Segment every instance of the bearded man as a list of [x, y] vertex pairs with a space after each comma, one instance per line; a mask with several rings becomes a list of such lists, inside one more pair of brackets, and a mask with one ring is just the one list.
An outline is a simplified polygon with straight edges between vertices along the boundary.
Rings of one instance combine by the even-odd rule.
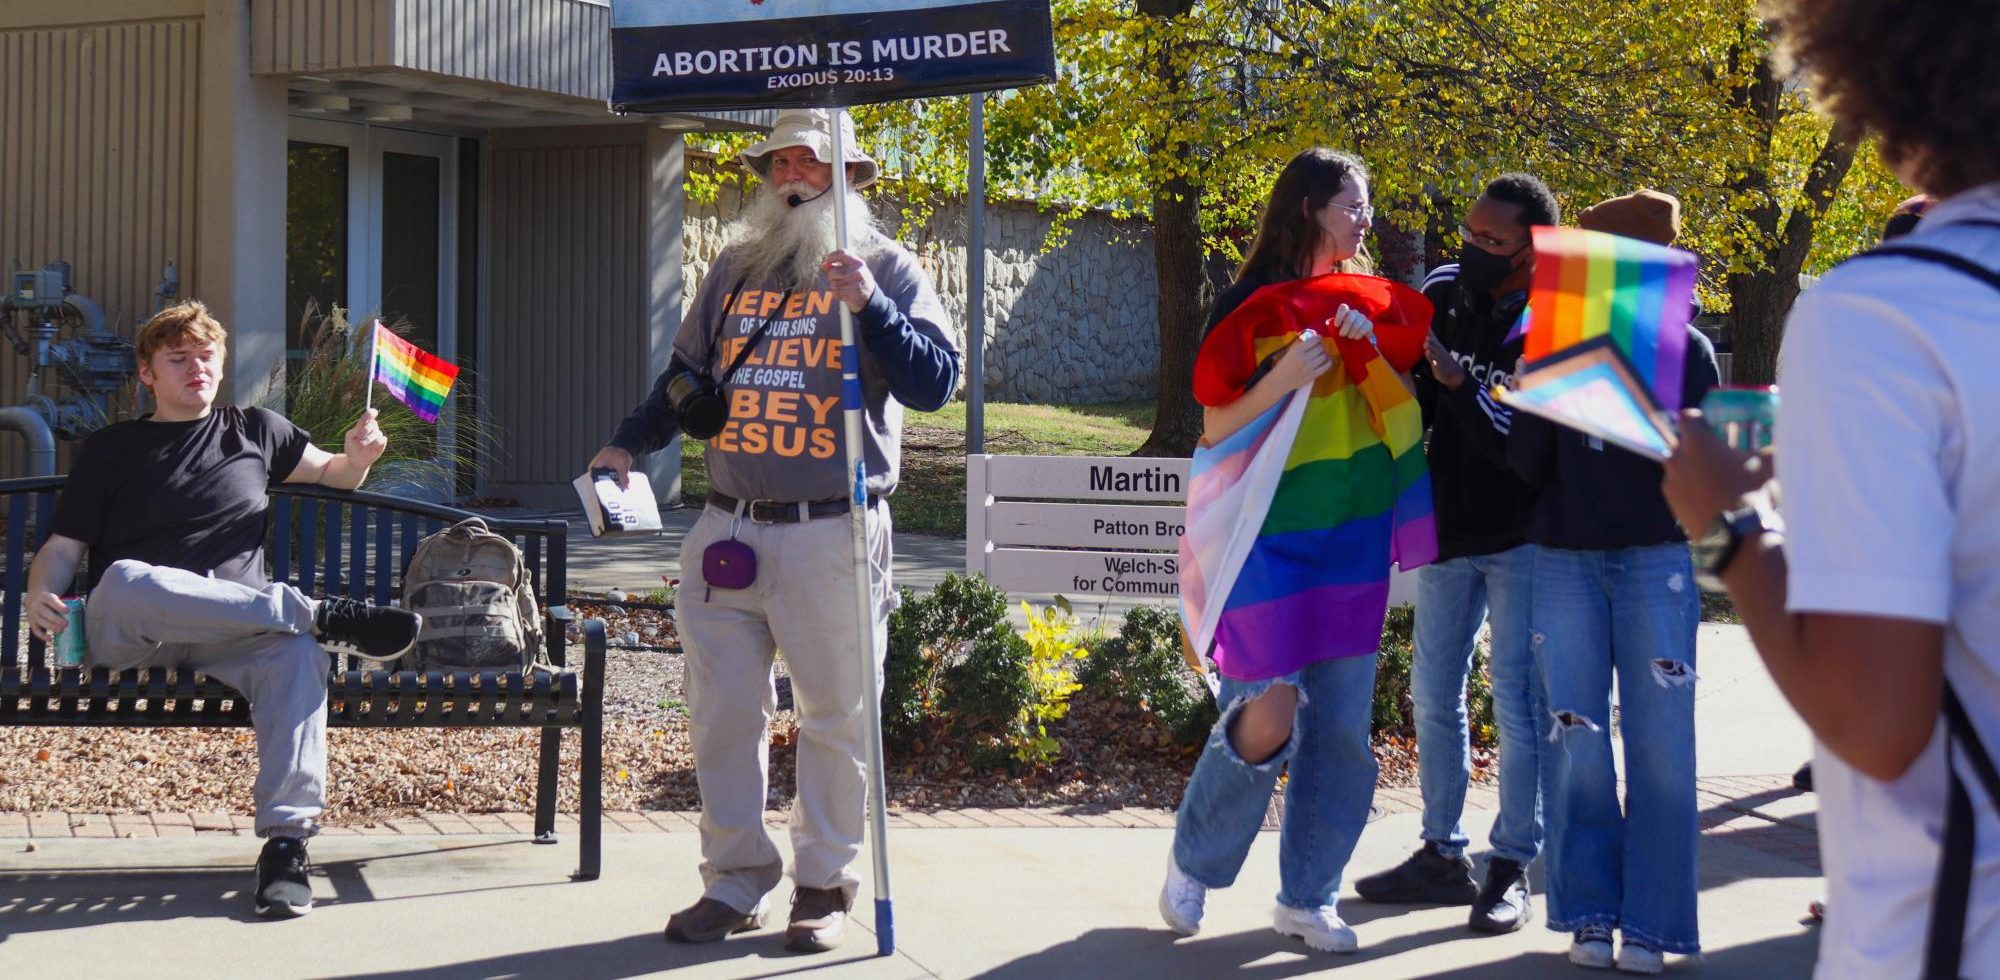
[[[782, 111], [770, 136], [740, 156], [764, 181], [706, 276], [678, 332], [671, 365], [589, 466], [614, 470], [622, 486], [636, 456], [664, 448], [685, 426], [701, 437], [702, 377], [718, 382], [727, 418], [704, 446], [709, 489], [703, 513], [682, 542], [678, 620], [685, 649], [686, 687], [701, 806], [703, 898], [670, 917], [664, 935], [672, 942], [709, 942], [764, 925], [769, 895], [782, 878], [782, 857], [762, 823], [768, 780], [767, 726], [775, 711], [774, 654], [783, 650], [798, 716], [797, 792], [790, 818], [794, 885], [786, 945], [796, 951], [825, 951], [838, 945], [860, 880], [853, 868], [865, 828], [867, 727], [864, 689], [850, 535], [851, 500], [842, 412], [838, 302], [852, 311], [859, 347], [867, 497], [877, 667], [886, 654], [886, 617], [892, 605], [889, 496], [898, 482], [902, 406], [933, 412], [955, 391], [960, 363], [938, 295], [913, 254], [882, 235], [858, 192], [876, 180], [877, 164], [857, 148], [843, 114], [850, 192], [843, 201], [831, 193], [831, 130], [824, 109]], [[851, 248], [836, 249], [834, 207], [845, 207]]]

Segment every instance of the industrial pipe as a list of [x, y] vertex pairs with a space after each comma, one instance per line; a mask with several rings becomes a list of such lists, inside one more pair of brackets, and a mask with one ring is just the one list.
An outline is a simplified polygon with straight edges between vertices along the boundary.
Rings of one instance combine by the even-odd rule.
[[22, 406], [0, 407], [0, 430], [11, 430], [21, 433], [28, 443], [27, 476], [48, 476], [55, 474], [55, 453], [54, 440], [48, 422], [33, 409]]
[[111, 333], [101, 309], [91, 300], [81, 294], [71, 293], [63, 297], [63, 307], [83, 321], [87, 333], [98, 335], [106, 335]]

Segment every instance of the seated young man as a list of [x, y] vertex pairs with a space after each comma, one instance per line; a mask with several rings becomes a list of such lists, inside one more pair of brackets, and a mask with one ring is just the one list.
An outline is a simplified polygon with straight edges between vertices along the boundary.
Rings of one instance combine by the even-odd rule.
[[82, 442], [56, 508], [51, 532], [30, 567], [27, 604], [33, 635], [47, 643], [71, 624], [59, 593], [69, 588], [87, 551], [89, 560], [86, 639], [88, 664], [116, 669], [171, 667], [196, 669], [248, 697], [261, 767], [254, 788], [257, 835], [267, 838], [257, 865], [256, 913], [273, 919], [304, 915], [312, 905], [304, 840], [315, 833], [325, 800], [328, 650], [388, 662], [408, 651], [419, 636], [420, 616], [343, 599], [314, 600], [288, 585], [269, 582], [263, 556], [269, 486], [279, 482], [355, 489], [388, 445], [370, 409], [344, 437], [345, 453], [330, 454], [311, 445], [308, 433], [273, 411], [213, 405], [226, 358], [226, 332], [201, 302], [191, 301], [163, 310], [143, 326], [137, 340], [138, 372], [158, 406], [150, 416], [105, 427]]

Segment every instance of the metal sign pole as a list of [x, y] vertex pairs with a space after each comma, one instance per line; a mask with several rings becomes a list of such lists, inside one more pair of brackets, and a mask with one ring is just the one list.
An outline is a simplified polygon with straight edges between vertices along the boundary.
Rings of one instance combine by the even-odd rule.
[[968, 366], [967, 446], [969, 455], [983, 454], [984, 450], [984, 337], [986, 320], [985, 305], [985, 135], [984, 114], [985, 92], [971, 93], [968, 183], [967, 311], [966, 315]]
[[[886, 845], [886, 779], [880, 705], [880, 669], [875, 657], [874, 615], [867, 532], [868, 518], [865, 460], [862, 441], [864, 408], [859, 373], [859, 351], [851, 312], [845, 303], [837, 303], [842, 343], [841, 367], [847, 468], [851, 479], [852, 506], [850, 515], [859, 645], [867, 726], [867, 762], [878, 955], [887, 956], [894, 953], [893, 915]], [[831, 109], [832, 184], [837, 248], [845, 252], [849, 248], [845, 128], [848, 120], [845, 107]]]

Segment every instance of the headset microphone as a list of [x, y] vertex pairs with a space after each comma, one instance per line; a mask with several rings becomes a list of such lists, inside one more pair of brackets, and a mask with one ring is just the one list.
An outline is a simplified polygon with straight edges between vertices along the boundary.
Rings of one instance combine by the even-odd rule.
[[830, 186], [809, 198], [802, 198], [798, 193], [793, 193], [786, 198], [786, 202], [790, 208], [797, 208], [803, 204], [816, 200], [828, 193], [831, 189], [831, 184]]

